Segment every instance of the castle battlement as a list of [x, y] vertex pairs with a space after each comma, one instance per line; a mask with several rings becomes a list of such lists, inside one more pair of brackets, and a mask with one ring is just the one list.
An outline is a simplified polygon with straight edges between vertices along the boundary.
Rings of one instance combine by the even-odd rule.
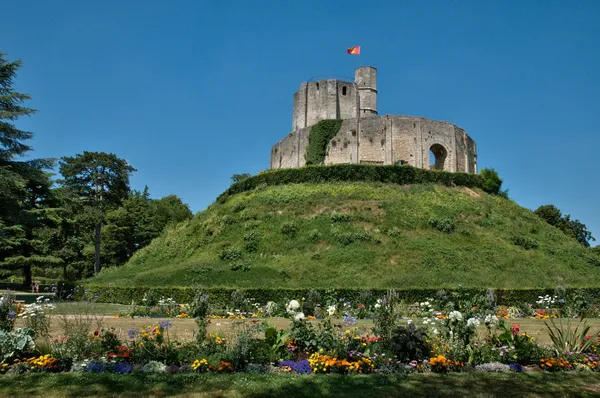
[[342, 125], [337, 135], [329, 142], [324, 164], [354, 163], [375, 164], [406, 164], [421, 168], [431, 168], [457, 172], [477, 173], [476, 144], [463, 129], [451, 123], [432, 120], [420, 117], [387, 115], [378, 117], [377, 104], [377, 69], [368, 66], [356, 68], [354, 82], [332, 79], [303, 83], [293, 97], [292, 133], [281, 140], [272, 148], [270, 168], [288, 168], [306, 166], [305, 156], [311, 127], [324, 119], [344, 119]]

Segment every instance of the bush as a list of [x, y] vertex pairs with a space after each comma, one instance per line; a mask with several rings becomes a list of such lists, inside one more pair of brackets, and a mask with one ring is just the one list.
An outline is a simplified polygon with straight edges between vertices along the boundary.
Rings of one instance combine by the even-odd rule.
[[300, 168], [280, 169], [269, 170], [234, 184], [216, 199], [218, 203], [226, 202], [228, 197], [243, 192], [250, 191], [260, 186], [270, 186], [300, 183], [347, 182], [356, 182], [360, 181], [402, 185], [413, 184], [433, 183], [449, 186], [463, 186], [471, 188], [480, 188], [490, 193], [499, 193], [494, 191], [494, 187], [484, 188], [484, 178], [480, 175], [468, 173], [456, 173], [444, 171], [420, 169], [405, 165], [401, 167], [393, 166], [349, 164], [337, 164], [339, 165], [315, 166], [309, 166]]
[[343, 213], [339, 213], [335, 212], [331, 214], [331, 221], [334, 223], [350, 222], [352, 219], [352, 218], [349, 214]]
[[316, 228], [309, 233], [308, 238], [310, 241], [315, 243], [319, 242], [322, 238], [322, 235]]
[[539, 244], [538, 241], [532, 238], [525, 237], [519, 236], [515, 236], [511, 238], [511, 240], [514, 245], [522, 247], [526, 250], [534, 249], [538, 248]]
[[493, 169], [481, 169], [480, 176], [482, 177], [483, 181], [481, 188], [485, 191], [492, 194], [499, 194], [503, 180], [498, 176], [498, 173]]
[[412, 323], [410, 323], [406, 326], [399, 326], [392, 331], [392, 335], [390, 343], [390, 348], [395, 354], [398, 360], [402, 362], [407, 363], [413, 360], [421, 361], [429, 357], [431, 353], [431, 348], [427, 340], [427, 334], [425, 333], [425, 329], [419, 328]]
[[222, 260], [228, 260], [235, 261], [240, 260], [244, 257], [240, 249], [233, 247], [227, 247], [222, 249], [218, 257]]
[[282, 226], [281, 228], [281, 232], [289, 238], [293, 238], [296, 234], [298, 230], [298, 228], [294, 222], [285, 222]]
[[434, 228], [440, 231], [440, 232], [449, 233], [453, 233], [455, 229], [454, 223], [453, 220], [449, 219], [441, 219], [433, 218], [429, 220], [429, 225]]

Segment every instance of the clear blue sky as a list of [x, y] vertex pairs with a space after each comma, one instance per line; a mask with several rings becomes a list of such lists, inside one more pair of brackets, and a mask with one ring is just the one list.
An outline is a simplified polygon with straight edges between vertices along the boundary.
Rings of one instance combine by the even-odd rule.
[[[403, 114], [448, 121], [463, 127], [477, 142], [480, 167], [494, 167], [504, 179], [512, 199], [529, 208], [551, 203], [585, 223], [600, 240], [598, 151], [600, 144], [600, 1], [360, 1], [98, 1], [5, 1], [0, 7], [0, 50], [24, 62], [15, 87], [33, 96], [29, 104], [40, 112], [18, 125], [35, 133], [35, 157], [68, 157], [85, 150], [112, 152], [129, 161], [138, 171], [132, 176], [132, 187], [142, 189], [147, 183], [154, 198], [176, 193], [196, 211], [206, 208], [229, 184], [233, 173], [256, 173], [269, 167], [270, 147], [291, 130], [292, 95], [303, 81], [318, 75], [352, 76], [356, 65], [372, 65], [378, 68], [379, 114]], [[361, 57], [346, 55], [346, 47], [362, 45]]]

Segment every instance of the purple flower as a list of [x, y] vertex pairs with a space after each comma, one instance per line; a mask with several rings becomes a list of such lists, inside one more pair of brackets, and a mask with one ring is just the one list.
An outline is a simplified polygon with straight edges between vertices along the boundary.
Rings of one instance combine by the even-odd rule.
[[288, 367], [292, 369], [292, 371], [293, 371], [299, 374], [308, 374], [312, 372], [312, 369], [308, 360], [303, 360], [296, 362], [295, 362], [291, 360], [285, 360], [287, 361], [283, 361], [278, 364], [279, 367]]
[[100, 362], [92, 361], [94, 362], [90, 362], [85, 368], [85, 371], [88, 372], [97, 373], [101, 373], [105, 371], [106, 369], [106, 365]]
[[8, 314], [8, 319], [16, 319], [16, 314], [14, 310], [10, 310]]
[[115, 365], [114, 372], [117, 374], [127, 374], [131, 373], [133, 369], [132, 365], [126, 362], [120, 362]]
[[509, 366], [512, 371], [519, 372], [523, 372], [524, 370], [522, 365], [515, 363], [511, 363], [513, 364], [509, 364]]
[[133, 328], [128, 331], [128, 335], [129, 339], [134, 339], [140, 334], [139, 329], [135, 328]]
[[168, 328], [172, 327], [173, 324], [172, 321], [168, 321], [166, 320], [160, 323], [160, 327], [164, 329], [168, 329]]

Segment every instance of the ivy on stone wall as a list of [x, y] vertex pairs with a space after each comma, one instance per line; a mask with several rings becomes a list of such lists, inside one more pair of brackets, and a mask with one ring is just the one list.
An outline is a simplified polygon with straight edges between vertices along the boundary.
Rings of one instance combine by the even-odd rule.
[[312, 126], [309, 137], [306, 153], [306, 165], [314, 165], [323, 164], [326, 154], [327, 146], [330, 140], [338, 134], [343, 121], [342, 119], [331, 119], [327, 120], [323, 120]]

